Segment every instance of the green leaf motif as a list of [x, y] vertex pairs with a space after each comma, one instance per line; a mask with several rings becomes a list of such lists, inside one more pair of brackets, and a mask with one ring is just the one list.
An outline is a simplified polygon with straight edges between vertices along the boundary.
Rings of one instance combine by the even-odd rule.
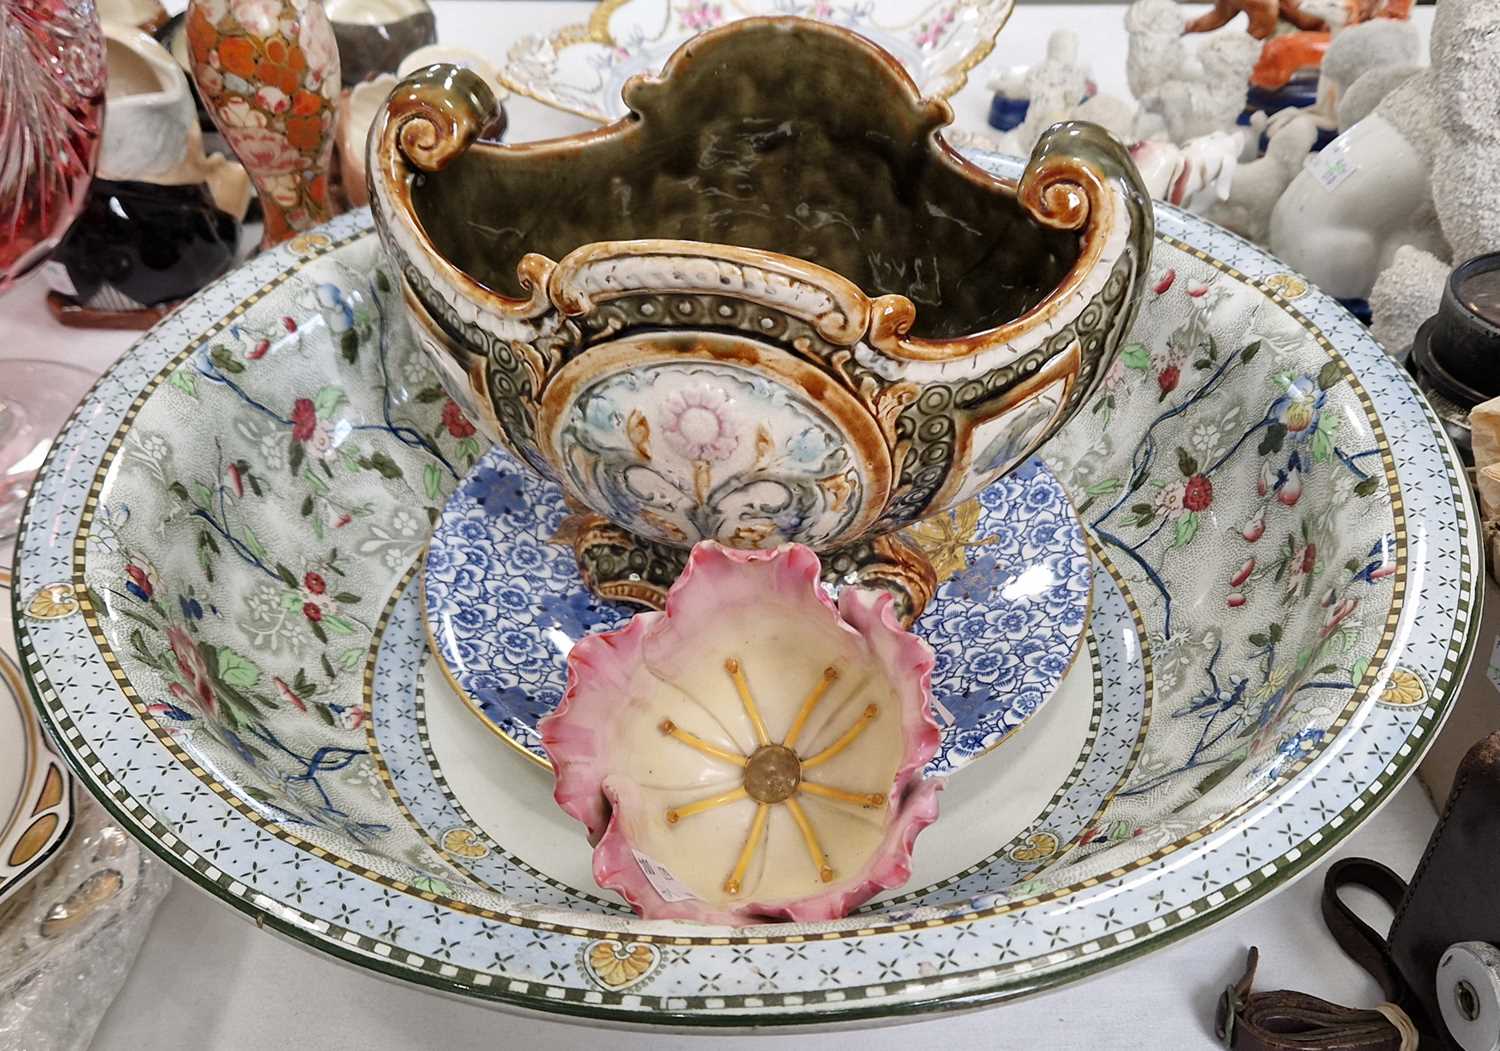
[[199, 564], [207, 579], [211, 584], [214, 580], [214, 574], [212, 564], [215, 552], [211, 552], [209, 545], [206, 541], [210, 541], [210, 535], [205, 532], [200, 534], [200, 538], [197, 547], [197, 552]]
[[[352, 647], [341, 652], [338, 659], [339, 665], [346, 672], [355, 670], [360, 666], [366, 655], [364, 650]], [[332, 677], [331, 669], [328, 674]]]
[[354, 625], [349, 619], [335, 614], [334, 616], [325, 616], [320, 623], [329, 632], [339, 635], [348, 635], [354, 633]]
[[1268, 646], [1269, 640], [1265, 634], [1256, 632], [1251, 634], [1247, 637], [1247, 641], [1252, 645], [1261, 648]]
[[1182, 515], [1176, 523], [1173, 547], [1183, 547], [1191, 541], [1197, 533], [1199, 525], [1199, 518], [1198, 513], [1189, 511]]
[[300, 515], [305, 518], [311, 515], [314, 508], [314, 497], [310, 494], [304, 498], [300, 508]]
[[1256, 340], [1247, 345], [1241, 352], [1241, 362], [1247, 364], [1257, 355], [1261, 348], [1262, 344], [1260, 340]]
[[1326, 391], [1339, 383], [1343, 377], [1339, 363], [1335, 361], [1329, 361], [1320, 369], [1317, 379], [1319, 388]]
[[1118, 478], [1110, 478], [1091, 484], [1085, 488], [1086, 494], [1095, 496], [1111, 494], [1118, 491], [1123, 485], [1122, 480]]
[[334, 595], [334, 601], [343, 605], [356, 604], [362, 601], [361, 597], [357, 594], [351, 592], [341, 591]]
[[436, 464], [429, 463], [424, 466], [423, 473], [424, 488], [428, 500], [436, 500], [440, 497], [442, 477], [440, 470]]
[[1211, 772], [1200, 781], [1196, 787], [1197, 794], [1201, 797], [1239, 770], [1243, 762], [1244, 755], [1248, 753], [1248, 749], [1242, 746], [1223, 761], [1221, 765]]
[[419, 390], [415, 396], [415, 401], [424, 404], [429, 404], [443, 399], [447, 395], [441, 385], [433, 384]]
[[1148, 368], [1150, 363], [1150, 353], [1142, 343], [1129, 343], [1122, 349], [1121, 358], [1126, 366], [1133, 369], [1144, 370]]
[[358, 336], [355, 330], [351, 328], [345, 331], [340, 338], [340, 351], [344, 359], [351, 365], [356, 363], [359, 350]]
[[172, 373], [169, 379], [169, 384], [196, 399], [197, 395], [196, 386], [196, 378], [189, 365], [184, 365]]
[[245, 529], [244, 542], [247, 548], [256, 559], [263, 560], [266, 556], [267, 552], [263, 545], [259, 540], [254, 531], [247, 526]]
[[222, 371], [232, 374], [239, 374], [245, 372], [245, 366], [233, 357], [228, 348], [221, 345], [213, 348], [209, 355], [211, 361]]
[[305, 449], [302, 443], [291, 438], [289, 453], [289, 464], [290, 472], [295, 476], [299, 471], [305, 459]]
[[1353, 490], [1355, 495], [1359, 497], [1366, 497], [1370, 496], [1376, 492], [1380, 483], [1380, 479], [1376, 476], [1370, 476], [1357, 483]]
[[207, 509], [211, 507], [213, 500], [212, 490], [206, 485], [200, 482], [194, 482], [192, 486], [192, 494], [193, 502], [200, 508]]
[[359, 466], [379, 473], [382, 477], [393, 480], [403, 478], [402, 468], [384, 452], [378, 452], [359, 460]]
[[1311, 444], [1311, 453], [1314, 461], [1320, 463], [1327, 462], [1331, 457], [1333, 445], [1329, 436], [1320, 428], [1314, 435]]
[[1269, 625], [1268, 631], [1271, 642], [1278, 643], [1281, 641], [1283, 628], [1279, 622], [1274, 622]]
[[1370, 662], [1368, 658], [1363, 658], [1356, 661], [1351, 665], [1350, 672], [1350, 681], [1357, 685], [1363, 680], [1368, 669]]
[[1263, 456], [1274, 455], [1280, 453], [1287, 433], [1285, 425], [1279, 422], [1274, 422], [1268, 425], [1266, 432], [1258, 446], [1258, 453]]
[[217, 650], [217, 671], [219, 679], [233, 688], [244, 689], [256, 686], [260, 679], [260, 672], [251, 662], [228, 647], [222, 647]]
[[376, 270], [375, 279], [377, 287], [381, 293], [389, 293], [391, 290], [391, 283], [387, 273], [383, 270]]
[[164, 679], [170, 682], [180, 677], [180, 670], [178, 666], [176, 656], [168, 649], [156, 654], [154, 659]]
[[336, 386], [325, 386], [317, 392], [314, 398], [316, 413], [319, 418], [324, 418], [334, 413], [347, 399], [343, 389]]
[[1184, 448], [1180, 446], [1177, 449], [1178, 466], [1181, 472], [1185, 477], [1190, 477], [1196, 474], [1198, 469], [1198, 465], [1196, 459]]

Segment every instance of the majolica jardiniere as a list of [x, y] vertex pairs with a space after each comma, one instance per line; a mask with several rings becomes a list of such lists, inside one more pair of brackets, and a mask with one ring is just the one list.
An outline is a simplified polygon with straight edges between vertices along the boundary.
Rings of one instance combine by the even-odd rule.
[[1082, 405], [1106, 369], [1133, 317], [1154, 234], [1150, 202], [1124, 149], [1097, 126], [1063, 123], [1043, 135], [1019, 184], [990, 176], [958, 155], [937, 132], [953, 118], [946, 102], [923, 99], [899, 63], [870, 42], [837, 27], [793, 18], [744, 19], [696, 38], [673, 55], [660, 77], [633, 78], [623, 92], [633, 115], [598, 131], [524, 146], [476, 141], [496, 103], [479, 77], [457, 67], [431, 66], [398, 84], [370, 137], [370, 194], [383, 244], [402, 275], [411, 319], [454, 394], [483, 428], [586, 507], [569, 531], [586, 578], [602, 594], [657, 606], [697, 540], [750, 549], [800, 542], [822, 552], [829, 577], [889, 587], [909, 618], [930, 596], [935, 580], [926, 559], [891, 536], [898, 528], [964, 500], [1022, 461]]

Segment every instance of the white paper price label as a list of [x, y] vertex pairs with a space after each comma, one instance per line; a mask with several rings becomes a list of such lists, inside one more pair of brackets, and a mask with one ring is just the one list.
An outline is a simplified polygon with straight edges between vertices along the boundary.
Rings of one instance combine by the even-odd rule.
[[691, 900], [696, 900], [698, 896], [681, 883], [668, 869], [637, 850], [632, 849], [632, 853], [645, 876], [659, 896], [669, 903], [674, 903]]
[[1348, 152], [1348, 145], [1342, 137], [1335, 140], [1319, 152], [1311, 154], [1304, 160], [1304, 166], [1318, 181], [1325, 190], [1332, 191], [1350, 176], [1358, 170], [1358, 165], [1354, 163]]

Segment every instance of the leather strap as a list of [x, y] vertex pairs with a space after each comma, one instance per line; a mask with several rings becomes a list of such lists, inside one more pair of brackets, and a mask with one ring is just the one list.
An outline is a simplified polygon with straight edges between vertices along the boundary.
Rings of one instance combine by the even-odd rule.
[[1216, 1033], [1226, 1046], [1237, 1051], [1406, 1051], [1414, 1045], [1405, 1043], [1402, 1031], [1382, 1011], [1350, 1009], [1303, 993], [1289, 991], [1251, 992], [1258, 959], [1258, 948], [1250, 948], [1244, 975], [1222, 993], [1216, 1018]]
[[1347, 885], [1361, 886], [1380, 897], [1394, 912], [1398, 909], [1407, 892], [1407, 883], [1390, 868], [1372, 860], [1360, 858], [1344, 858], [1333, 863], [1326, 874], [1321, 902], [1322, 915], [1329, 931], [1341, 948], [1379, 984], [1387, 999], [1409, 1009], [1410, 1003], [1409, 988], [1392, 959], [1386, 939], [1367, 924], [1342, 900], [1339, 892]]

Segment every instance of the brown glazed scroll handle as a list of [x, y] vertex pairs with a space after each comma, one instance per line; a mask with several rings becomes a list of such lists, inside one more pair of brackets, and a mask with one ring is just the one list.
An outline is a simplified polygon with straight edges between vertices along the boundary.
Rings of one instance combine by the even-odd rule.
[[373, 181], [379, 172], [387, 171], [396, 180], [410, 171], [435, 173], [466, 151], [481, 134], [491, 133], [502, 112], [492, 91], [483, 78], [468, 69], [451, 64], [441, 63], [422, 68], [400, 81], [386, 101], [386, 120], [378, 137], [372, 137], [368, 145], [367, 171], [374, 200]]
[[[1129, 229], [1128, 238], [1134, 262], [1127, 311], [1117, 320], [1115, 332], [1127, 333], [1135, 318], [1148, 270], [1155, 234], [1155, 219], [1151, 197], [1126, 148], [1102, 126], [1072, 120], [1052, 125], [1038, 140], [1018, 186], [1018, 200], [1035, 221], [1051, 228], [1073, 230], [1083, 234], [1100, 223], [1125, 221]], [[1125, 216], [1112, 216], [1107, 211], [1118, 207], [1115, 197], [1106, 190], [1111, 184], [1119, 191]], [[1107, 373], [1112, 358], [1097, 363], [1093, 376], [1096, 383]], [[1112, 353], [1116, 353], [1124, 338], [1113, 340]]]

